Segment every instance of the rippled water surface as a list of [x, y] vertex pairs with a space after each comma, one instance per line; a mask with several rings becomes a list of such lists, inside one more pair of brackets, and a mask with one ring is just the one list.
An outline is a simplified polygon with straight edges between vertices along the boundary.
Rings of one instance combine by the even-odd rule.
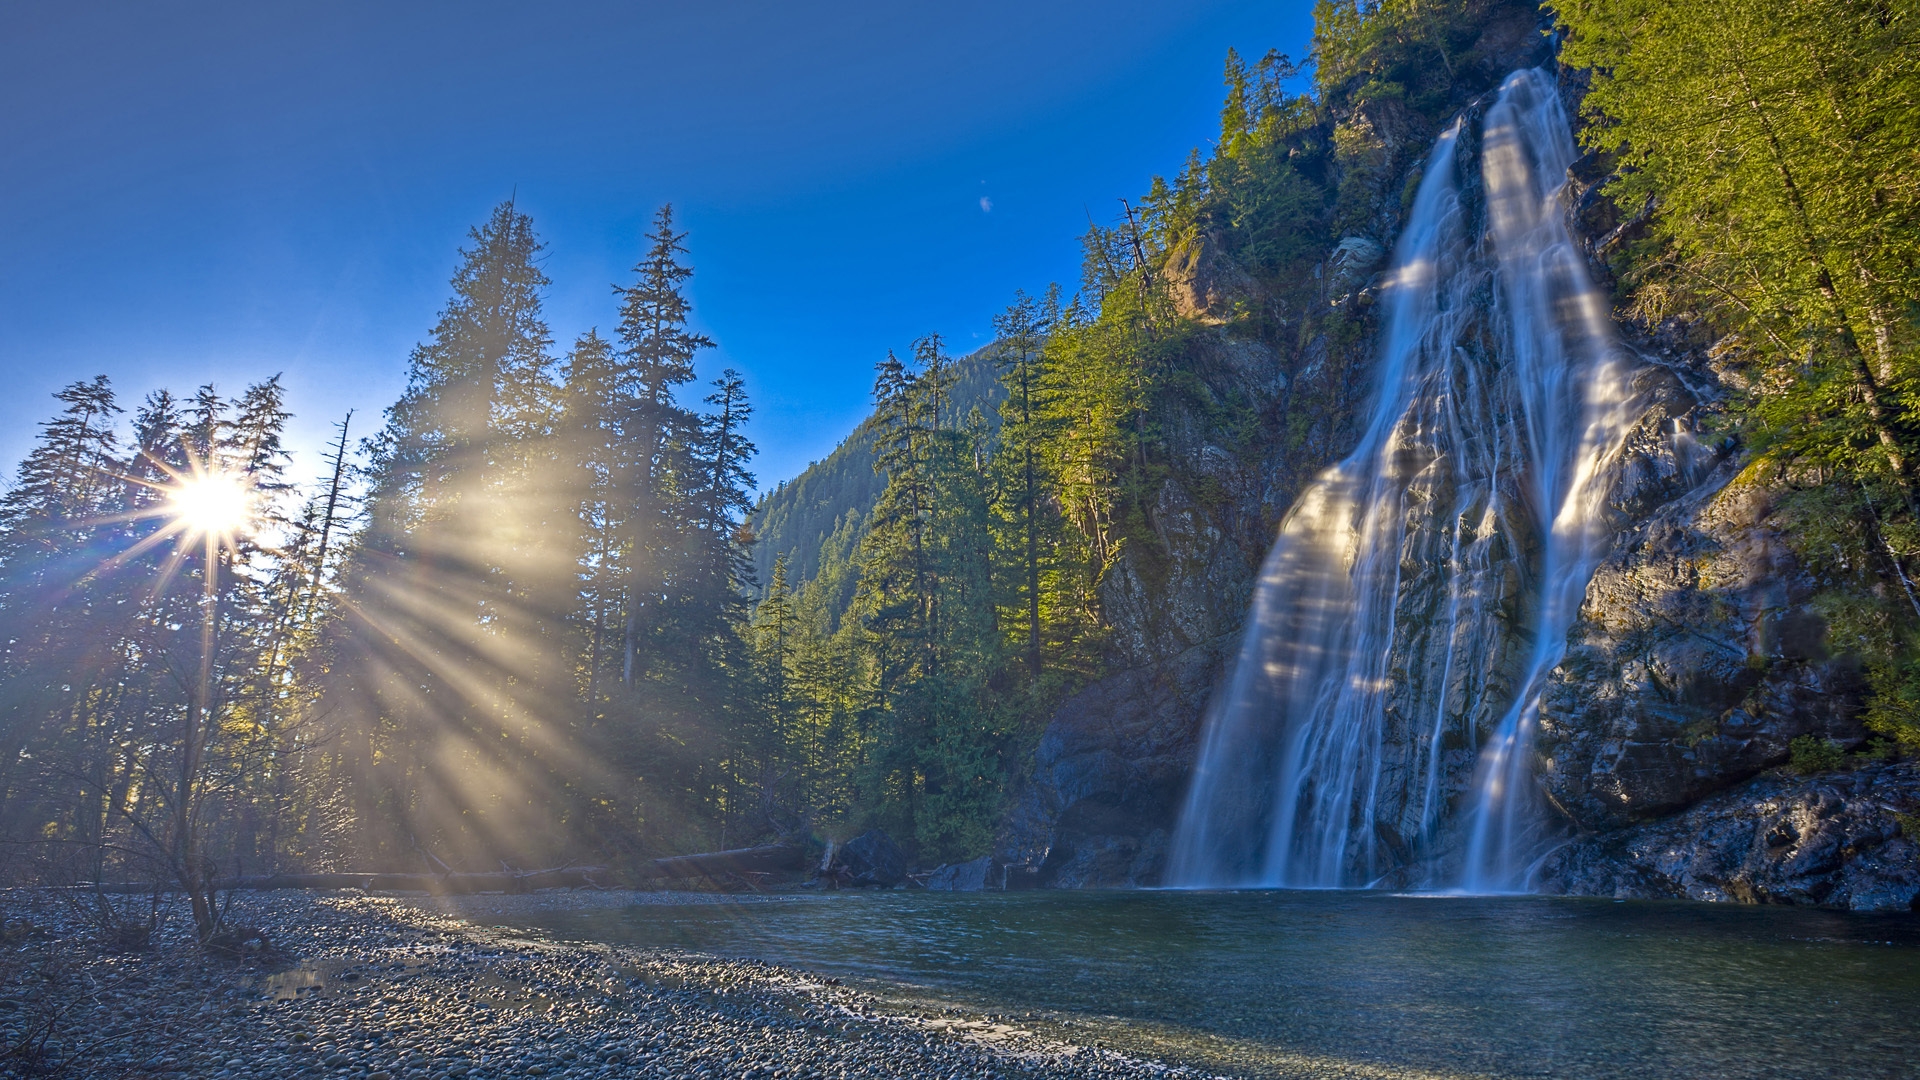
[[1411, 897], [1376, 893], [1250, 891], [1246, 892], [839, 893], [746, 904], [657, 905], [543, 916], [536, 927], [556, 936], [761, 958], [845, 978], [885, 995], [1074, 1025], [1076, 1037], [1251, 1075], [1671, 1077], [1914, 1077], [1920, 1070], [1920, 919], [1783, 909], [1534, 898]]

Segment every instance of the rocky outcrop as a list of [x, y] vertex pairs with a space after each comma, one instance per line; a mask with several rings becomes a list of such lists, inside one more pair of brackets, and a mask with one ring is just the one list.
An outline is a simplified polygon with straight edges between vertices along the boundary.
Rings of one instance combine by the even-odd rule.
[[1156, 884], [1163, 868], [1167, 844], [1193, 762], [1198, 723], [1229, 642], [1224, 640], [1193, 648], [1153, 668], [1131, 670], [1092, 685], [1064, 703], [1052, 719], [1034, 755], [1032, 770], [1007, 825], [996, 854], [1010, 867], [1006, 881], [1011, 886], [1091, 887]]
[[1863, 911], [1920, 911], [1920, 767], [1904, 762], [1809, 778], [1772, 774], [1698, 802], [1684, 812], [1658, 821], [1580, 839], [1552, 853], [1536, 878], [1543, 891], [1581, 895], [1817, 905]]
[[1576, 827], [1590, 831], [1615, 829], [1679, 810], [1787, 759], [1792, 739], [1811, 733], [1852, 747], [1865, 739], [1857, 719], [1863, 687], [1855, 665], [1826, 651], [1824, 623], [1809, 604], [1818, 589], [1770, 522], [1768, 492], [1733, 476], [1740, 463], [1733, 459], [1697, 493], [1663, 508], [1624, 534], [1615, 554], [1595, 573], [1563, 663], [1553, 674], [1542, 704], [1542, 778], [1551, 799]]
[[1155, 668], [1195, 646], [1237, 631], [1251, 594], [1254, 574], [1293, 491], [1307, 471], [1300, 450], [1272, 444], [1268, 430], [1290, 385], [1280, 356], [1269, 344], [1208, 330], [1190, 340], [1182, 392], [1161, 417], [1162, 435], [1172, 467], [1154, 490], [1148, 509], [1150, 535], [1128, 539], [1100, 587], [1102, 607], [1113, 632], [1108, 642], [1118, 668]]
[[1208, 325], [1221, 325], [1255, 312], [1264, 301], [1264, 294], [1258, 282], [1225, 253], [1221, 239], [1216, 235], [1202, 234], [1172, 248], [1162, 269], [1164, 283], [1177, 311], [1181, 316]]

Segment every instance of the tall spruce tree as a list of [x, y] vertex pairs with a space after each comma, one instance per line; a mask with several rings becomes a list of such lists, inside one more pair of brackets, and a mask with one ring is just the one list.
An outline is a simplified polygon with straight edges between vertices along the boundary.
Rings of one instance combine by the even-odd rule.
[[860, 800], [890, 825], [935, 856], [957, 855], [985, 845], [998, 802], [1006, 742], [1003, 712], [989, 689], [1001, 671], [992, 574], [992, 547], [981, 434], [953, 414], [950, 364], [936, 335], [915, 342], [916, 369], [891, 354], [878, 367], [874, 454], [888, 479], [855, 555], [861, 574], [854, 607], [875, 683], [865, 710], [870, 751]]

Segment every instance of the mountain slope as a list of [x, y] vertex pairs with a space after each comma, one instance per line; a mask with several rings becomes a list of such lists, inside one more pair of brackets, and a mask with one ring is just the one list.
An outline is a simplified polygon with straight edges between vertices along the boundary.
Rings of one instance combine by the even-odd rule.
[[[839, 554], [846, 557], [864, 530], [863, 523], [885, 485], [885, 477], [876, 472], [872, 450], [873, 417], [864, 420], [824, 459], [811, 464], [796, 478], [783, 482], [759, 500], [750, 522], [757, 539], [754, 551], [757, 580], [764, 586], [771, 578], [774, 564], [781, 556], [787, 557], [789, 581], [796, 588], [819, 573], [823, 551], [833, 542], [845, 547]], [[998, 403], [1006, 397], [993, 360], [993, 344], [954, 361], [955, 381], [952, 398], [962, 412], [978, 406], [991, 425], [998, 426]]]

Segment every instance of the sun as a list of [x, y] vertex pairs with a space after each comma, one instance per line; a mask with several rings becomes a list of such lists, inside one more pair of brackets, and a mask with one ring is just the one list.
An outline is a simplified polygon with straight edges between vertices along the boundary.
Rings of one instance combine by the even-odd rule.
[[221, 471], [183, 477], [168, 493], [171, 512], [177, 524], [190, 537], [231, 537], [243, 531], [252, 514], [251, 493], [245, 479], [236, 474]]

